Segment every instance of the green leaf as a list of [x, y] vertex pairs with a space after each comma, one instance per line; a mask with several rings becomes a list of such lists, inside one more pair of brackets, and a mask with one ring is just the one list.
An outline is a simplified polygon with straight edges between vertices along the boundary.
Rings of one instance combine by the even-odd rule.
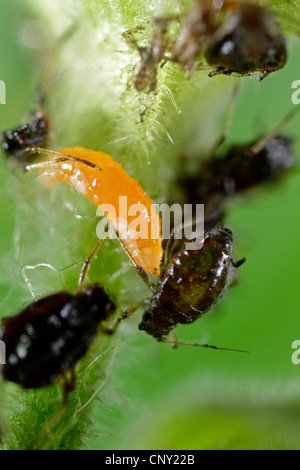
[[[229, 292], [219, 308], [193, 325], [179, 328], [180, 337], [191, 340], [204, 339], [224, 347], [238, 347], [251, 350], [250, 357], [189, 348], [174, 351], [137, 331], [139, 315], [125, 323], [115, 337], [107, 338], [101, 334], [86, 357], [78, 364], [76, 389], [65, 406], [61, 384], [38, 391], [25, 391], [14, 385], [1, 382], [0, 432], [2, 449], [156, 448], [184, 449], [205, 448], [299, 448], [299, 429], [294, 417], [299, 415], [299, 369], [291, 363], [291, 344], [300, 333], [298, 308], [299, 224], [298, 212], [299, 174], [295, 174], [280, 187], [258, 191], [256, 196], [232, 207], [228, 220], [235, 233], [237, 256], [246, 255], [249, 261], [242, 269], [239, 284]], [[168, 64], [158, 72], [159, 94], [142, 121], [139, 114], [150, 98], [128, 86], [139, 55], [122, 40], [122, 32], [142, 26], [137, 36], [143, 45], [151, 33], [153, 16], [182, 13], [193, 1], [121, 0], [93, 0], [40, 2], [14, 0], [0, 5], [0, 41], [1, 47], [0, 76], [8, 85], [7, 104], [0, 117], [1, 129], [13, 126], [34, 103], [34, 95], [44, 67], [61, 34], [73, 23], [79, 25], [72, 37], [62, 45], [55, 59], [48, 90], [47, 112], [53, 127], [52, 148], [79, 145], [108, 152], [135, 178], [156, 202], [166, 202], [171, 194], [177, 198], [177, 179], [186, 163], [181, 154], [188, 155], [197, 164], [208, 156], [219, 133], [236, 79], [232, 77], [207, 78], [207, 70], [196, 73], [188, 80], [178, 65]], [[15, 314], [35, 296], [41, 296], [76, 285], [81, 266], [96, 241], [96, 208], [64, 185], [50, 191], [40, 186], [35, 174], [24, 177], [26, 184], [9, 171], [3, 155], [0, 166], [1, 250], [0, 295], [1, 317]], [[291, 107], [291, 83], [298, 78], [299, 40], [290, 40], [290, 57], [288, 66], [259, 84], [255, 77], [242, 79], [242, 90], [228, 142], [246, 142], [271, 129]], [[122, 309], [150, 295], [117, 244], [110, 241], [105, 244], [92, 268], [90, 280], [102, 282]], [[299, 1], [273, 1], [271, 5], [290, 29], [296, 30]], [[296, 119], [287, 129], [296, 140], [295, 153], [300, 150]]]

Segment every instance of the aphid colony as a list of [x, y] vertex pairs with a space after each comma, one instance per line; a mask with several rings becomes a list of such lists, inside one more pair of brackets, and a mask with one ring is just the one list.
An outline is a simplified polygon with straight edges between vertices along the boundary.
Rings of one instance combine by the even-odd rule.
[[[30, 388], [53, 383], [57, 378], [71, 368], [84, 353], [94, 338], [97, 323], [109, 318], [107, 312], [113, 310], [112, 304], [102, 289], [99, 285], [87, 287], [80, 286], [79, 291], [73, 296], [63, 293], [48, 297], [31, 305], [19, 315], [6, 320], [1, 338], [7, 345], [7, 363], [3, 368], [4, 377]], [[133, 246], [122, 239], [122, 233], [118, 232], [119, 238], [136, 267], [138, 272], [153, 291], [153, 297], [139, 327], [160, 341], [165, 341], [168, 334], [179, 323], [191, 323], [210, 309], [223, 295], [231, 282], [234, 271], [244, 260], [234, 264], [232, 257], [233, 236], [230, 230], [219, 228], [205, 234], [203, 248], [189, 252], [183, 246], [166, 266], [159, 267], [162, 255], [161, 240], [139, 240], [140, 246]], [[44, 168], [51, 168], [51, 180], [68, 182], [78, 191], [88, 197], [95, 203], [95, 195], [100, 198], [118, 196], [121, 192], [136, 202], [140, 201], [147, 204], [148, 197], [134, 180], [115, 162], [107, 155], [81, 148], [73, 148], [58, 152], [48, 151], [51, 160], [29, 166], [25, 169]], [[158, 285], [150, 284], [146, 271], [153, 274], [157, 272], [161, 278]], [[121, 173], [122, 189], [110, 181], [110, 172], [119, 178]], [[107, 175], [109, 184], [106, 186], [98, 183], [105, 180], [105, 170], [110, 170]], [[134, 312], [134, 307], [120, 317], [124, 319]], [[86, 186], [84, 191], [82, 184], [77, 184], [84, 175]], [[80, 278], [85, 281], [87, 273]], [[99, 298], [99, 305], [93, 300]], [[38, 354], [36, 362], [32, 359]], [[35, 148], [33, 152], [40, 151]], [[49, 363], [49, 368], [44, 366]], [[57, 156], [55, 161], [53, 154]]]
[[[242, 76], [247, 76], [255, 72], [260, 72], [259, 79], [262, 80], [270, 74], [285, 66], [287, 59], [287, 46], [280, 27], [274, 14], [266, 7], [253, 0], [195, 0], [195, 3], [187, 13], [179, 16], [154, 19], [154, 34], [149, 38], [147, 46], [141, 47], [133, 37], [133, 32], [126, 32], [123, 36], [130, 46], [136, 47], [141, 59], [134, 72], [133, 84], [138, 91], [152, 92], [157, 91], [157, 74], [158, 66], [163, 67], [167, 61], [179, 64], [190, 76], [194, 71], [204, 69], [205, 63], [213, 69], [208, 73], [210, 77], [220, 74], [229, 75], [233, 73]], [[169, 32], [169, 25], [178, 23], [177, 34]]]
[[[207, 229], [200, 250], [187, 251], [183, 242], [175, 253], [168, 246], [163, 256], [167, 261], [160, 266], [162, 251], [161, 238], [157, 244], [150, 240], [140, 240], [140, 246], [134, 247], [118, 234], [130, 258], [153, 292], [151, 301], [135, 305], [119, 317], [114, 328], [105, 330], [113, 333], [120, 321], [129, 317], [139, 306], [148, 305], [138, 328], [160, 341], [175, 344], [186, 344], [167, 337], [178, 324], [192, 323], [212, 308], [224, 294], [231, 283], [235, 270], [244, 263], [245, 258], [235, 263], [232, 256], [233, 236], [230, 230], [219, 225], [223, 218], [223, 211], [221, 216], [211, 224], [210, 213], [206, 213], [207, 221], [216, 228]], [[86, 352], [96, 335], [98, 325], [109, 320], [116, 308], [101, 285], [97, 284], [90, 286], [81, 285], [75, 294], [63, 292], [43, 299], [32, 304], [17, 316], [4, 320], [1, 336], [7, 347], [7, 363], [2, 370], [4, 378], [20, 384], [26, 388], [36, 388], [54, 383], [58, 377], [64, 377], [67, 391], [73, 387], [74, 374], [67, 380], [66, 372], [74, 369], [75, 364]], [[231, 149], [223, 159], [208, 161], [197, 180], [185, 182], [193, 193], [193, 198], [207, 202], [216, 194], [222, 199], [232, 193], [240, 193], [265, 181], [279, 178], [284, 171], [293, 166], [289, 140], [283, 137], [268, 137], [253, 145]], [[47, 154], [49, 158], [39, 164], [27, 165], [26, 170], [37, 168], [41, 171], [51, 167], [50, 177], [46, 170], [46, 183], [51, 185], [58, 182], [66, 182], [97, 205], [100, 200], [111, 200], [122, 192], [134, 201], [140, 200], [148, 205], [149, 199], [137, 182], [133, 179], [109, 155], [80, 148], [72, 148], [57, 152], [34, 148], [30, 150], [26, 147], [26, 152]], [[146, 272], [159, 275], [158, 285], [151, 283]], [[110, 179], [115, 177], [121, 178], [122, 189]], [[194, 344], [203, 347], [222, 349], [214, 346]], [[81, 278], [81, 284], [85, 282], [88, 271]]]
[[[160, 218], [156, 212], [149, 214], [152, 201], [137, 182], [109, 155], [80, 147], [67, 148], [57, 151], [45, 149], [50, 127], [48, 120], [40, 110], [33, 113], [28, 124], [2, 133], [2, 148], [9, 160], [15, 160], [24, 171], [38, 170], [41, 182], [48, 188], [63, 182], [68, 184], [98, 207], [112, 205], [118, 210], [113, 214], [106, 210], [106, 215], [120, 242], [141, 277], [152, 292], [152, 297], [131, 307], [111, 324], [111, 318], [117, 308], [101, 284], [88, 285], [86, 281], [91, 263], [102, 244], [101, 239], [83, 267], [77, 290], [73, 293], [61, 292], [32, 303], [16, 316], [3, 320], [0, 338], [6, 345], [7, 362], [2, 368], [3, 377], [26, 388], [39, 388], [55, 383], [59, 377], [64, 378], [66, 393], [74, 387], [74, 368], [79, 359], [83, 357], [97, 335], [98, 326], [102, 324], [102, 332], [113, 334], [121, 321], [129, 317], [140, 307], [144, 312], [139, 328], [159, 341], [175, 345], [186, 344], [170, 336], [178, 324], [192, 323], [211, 309], [222, 297], [231, 283], [236, 270], [245, 262], [244, 257], [236, 263], [233, 259], [233, 234], [224, 224], [225, 202], [229, 195], [239, 193], [270, 180], [277, 179], [294, 164], [290, 149], [290, 139], [277, 135], [280, 129], [254, 144], [231, 148], [223, 158], [211, 157], [201, 168], [198, 176], [180, 182], [186, 193], [187, 201], [206, 204], [205, 229], [201, 247], [187, 251], [184, 239], [177, 246], [171, 238], [164, 251], [160, 229]], [[191, 73], [195, 69], [199, 54], [204, 54], [208, 63], [214, 66], [214, 73], [232, 73], [247, 74], [254, 71], [261, 71], [261, 78], [283, 66], [286, 59], [285, 42], [273, 16], [267, 9], [250, 2], [216, 2], [199, 0], [183, 19], [180, 34], [173, 40], [171, 50], [167, 24], [174, 18], [156, 19], [154, 33], [148, 46], [141, 49], [129, 34], [126, 39], [140, 50], [141, 62], [133, 83], [138, 90], [156, 91], [156, 68], [162, 60], [171, 60], [180, 64]], [[147, 226], [158, 233], [157, 238], [133, 239], [119, 222], [118, 201], [120, 196], [126, 196], [129, 205], [142, 204], [147, 208], [144, 217]], [[229, 350], [205, 344], [190, 343], [200, 347]], [[39, 156], [47, 157], [37, 162]]]

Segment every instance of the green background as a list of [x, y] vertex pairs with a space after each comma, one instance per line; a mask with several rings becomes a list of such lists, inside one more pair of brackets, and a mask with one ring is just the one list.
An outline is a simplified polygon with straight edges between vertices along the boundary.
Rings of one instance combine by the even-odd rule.
[[[284, 181], [275, 187], [261, 189], [232, 205], [227, 220], [235, 235], [235, 258], [247, 257], [247, 264], [241, 268], [239, 283], [231, 288], [215, 311], [192, 325], [178, 328], [179, 338], [207, 342], [221, 346], [251, 350], [250, 355], [181, 347], [176, 351], [147, 337], [136, 329], [141, 313], [124, 325], [114, 341], [105, 370], [105, 386], [90, 410], [90, 420], [76, 445], [98, 449], [273, 449], [300, 448], [300, 367], [291, 363], [292, 342], [300, 338], [299, 299], [300, 230], [299, 211], [300, 174], [297, 167]], [[55, 267], [56, 271], [45, 267], [27, 272], [36, 296], [75, 285], [81, 262], [93, 246], [95, 224], [94, 209], [69, 189], [60, 187], [50, 192], [39, 186], [33, 173], [23, 184], [8, 168], [5, 159], [1, 154], [0, 169], [0, 208], [1, 218], [0, 247], [0, 316], [5, 317], [17, 312], [32, 298], [24, 279], [24, 267], [44, 263]], [[155, 134], [149, 152], [150, 165], [139, 157], [138, 119], [134, 121], [132, 141], [126, 141], [126, 154], [120, 144], [110, 146], [110, 141], [127, 133], [123, 122], [118, 129], [117, 109], [122, 90], [111, 101], [94, 104], [90, 95], [85, 103], [85, 111], [80, 113], [81, 95], [77, 95], [76, 106], [72, 108], [74, 97], [70, 91], [63, 95], [64, 77], [75, 87], [89, 85], [69, 76], [65, 68], [49, 97], [50, 113], [58, 130], [52, 146], [78, 144], [107, 151], [120, 161], [131, 175], [137, 178], [153, 198], [162, 202], [180, 170], [179, 154], [184, 147], [192, 156], [204, 158], [208, 145], [217, 137], [227, 104], [233, 79], [221, 77], [208, 81], [204, 72], [202, 96], [196, 102], [193, 87], [198, 77], [191, 78], [181, 116], [176, 115], [173, 126], [164, 116], [159, 120], [176, 138], [173, 148], [166, 134]], [[56, 11], [50, 19], [32, 6], [36, 2], [4, 1], [0, 5], [0, 78], [7, 84], [7, 104], [0, 107], [0, 129], [16, 125], [33, 103], [41, 70], [55, 40], [51, 30], [39, 30], [33, 20], [54, 27]], [[299, 79], [300, 40], [291, 37], [289, 62], [284, 70], [258, 83], [255, 77], [244, 79], [228, 142], [246, 142], [268, 132], [291, 108], [292, 81]], [[116, 244], [108, 243], [93, 269], [92, 278], [102, 281], [124, 306], [148, 294]], [[32, 396], [16, 387], [7, 389], [3, 386], [0, 414], [16, 423], [14, 405], [25, 401], [28, 408], [32, 402]], [[300, 147], [299, 130], [300, 116], [296, 116], [284, 131], [295, 139], [294, 153], [299, 163]], [[39, 48], [25, 47], [26, 29], [37, 27]], [[89, 48], [80, 56], [86, 59], [85, 74], [89, 75]], [[7, 447], [26, 446], [26, 438], [10, 443]], [[73, 205], [79, 218], [65, 206], [66, 202]], [[157, 174], [166, 176], [157, 189]], [[14, 428], [21, 434], [21, 422]], [[165, 151], [167, 168], [162, 166]], [[146, 119], [142, 132], [149, 126]], [[93, 132], [93, 123], [100, 132]]]

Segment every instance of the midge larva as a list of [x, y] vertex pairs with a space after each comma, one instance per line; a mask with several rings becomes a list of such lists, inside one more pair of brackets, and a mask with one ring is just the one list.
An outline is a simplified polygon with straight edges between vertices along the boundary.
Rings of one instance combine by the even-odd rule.
[[[46, 187], [50, 188], [59, 183], [64, 182], [70, 185], [78, 192], [92, 201], [96, 206], [105, 208], [105, 214], [116, 231], [120, 242], [128, 255], [135, 264], [155, 276], [159, 276], [159, 269], [162, 257], [162, 245], [160, 220], [150, 198], [135, 179], [130, 176], [111, 156], [102, 152], [78, 147], [74, 147], [55, 151], [38, 148], [32, 148], [30, 153], [44, 155], [49, 159], [39, 163], [26, 166], [27, 171], [36, 169], [40, 170], [40, 180]], [[128, 207], [142, 205], [145, 209], [140, 216], [147, 229], [149, 236], [145, 238], [140, 237], [136, 239], [128, 234], [128, 226], [137, 215], [124, 214], [128, 217], [127, 224], [123, 226], [120, 222], [122, 213], [119, 201], [121, 196], [126, 197]]]

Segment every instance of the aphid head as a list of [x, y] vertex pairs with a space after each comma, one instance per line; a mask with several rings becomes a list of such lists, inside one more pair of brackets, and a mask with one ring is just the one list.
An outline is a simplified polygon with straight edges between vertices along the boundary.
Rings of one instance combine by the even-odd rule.
[[227, 250], [231, 251], [233, 243], [233, 235], [232, 231], [228, 228], [216, 228], [208, 232], [205, 238], [204, 246], [207, 247], [213, 248], [214, 247], [218, 250], [223, 251], [224, 249]]
[[115, 312], [116, 308], [114, 304], [111, 300], [101, 284], [94, 284], [83, 289], [81, 293], [77, 296], [82, 298], [86, 304], [87, 300], [89, 303], [89, 314], [98, 322], [106, 320]]
[[261, 7], [250, 2], [244, 2], [231, 14], [225, 19], [222, 25], [211, 39], [206, 52], [206, 58], [209, 64], [219, 69], [223, 69], [229, 72], [245, 73], [255, 71], [265, 66], [271, 66], [273, 71], [281, 68], [285, 65], [287, 58], [287, 51], [286, 42], [272, 13], [265, 7]]

